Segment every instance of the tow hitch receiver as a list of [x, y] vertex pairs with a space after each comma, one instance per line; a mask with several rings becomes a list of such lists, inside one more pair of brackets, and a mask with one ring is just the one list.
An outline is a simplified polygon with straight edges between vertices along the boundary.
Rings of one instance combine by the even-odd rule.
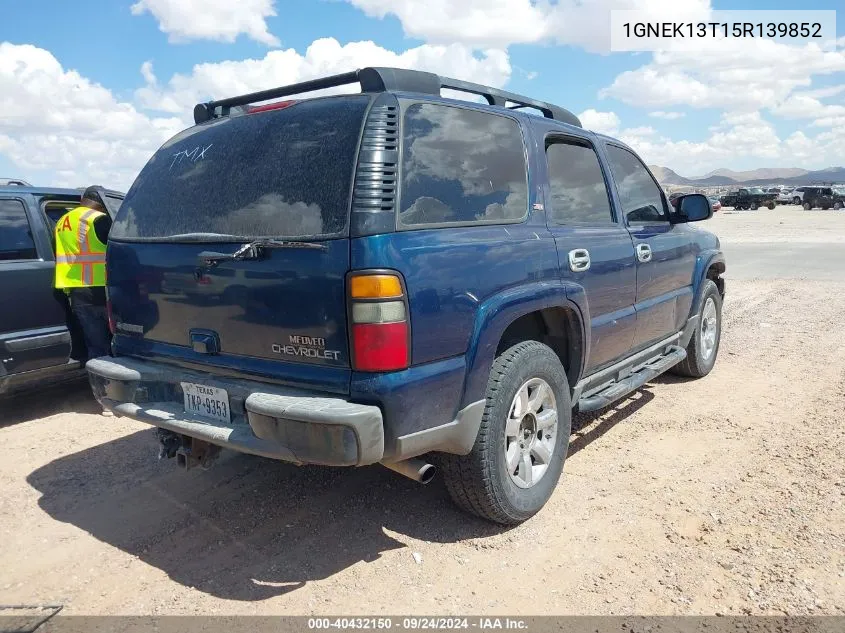
[[198, 466], [206, 470], [210, 468], [219, 456], [221, 450], [219, 446], [185, 435], [178, 434], [168, 430], [159, 428], [157, 434], [160, 444], [159, 459], [176, 457], [178, 465], [188, 470]]

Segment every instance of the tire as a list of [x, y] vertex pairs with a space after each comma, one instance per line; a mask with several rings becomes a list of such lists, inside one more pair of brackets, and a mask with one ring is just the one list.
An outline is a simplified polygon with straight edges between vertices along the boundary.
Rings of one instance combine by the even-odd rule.
[[753, 211], [755, 211], [759, 209], [759, 207], [758, 203], [754, 202], [752, 204], [751, 202], [750, 209]]
[[812, 206], [808, 203], [804, 203], [803, 206], [804, 210], [806, 210], [808, 211], [812, 209]]
[[833, 208], [836, 210], [841, 210], [843, 207], [843, 203], [839, 202], [835, 202]]
[[[537, 513], [549, 499], [559, 480], [567, 453], [571, 428], [571, 404], [568, 380], [560, 360], [550, 348], [536, 341], [523, 341], [509, 348], [495, 360], [488, 382], [485, 407], [479, 432], [472, 450], [468, 455], [442, 455], [440, 460], [445, 484], [453, 501], [464, 510], [490, 521], [505, 525], [519, 524]], [[542, 408], [524, 410], [525, 415], [517, 427], [507, 424], [509, 419], [516, 421], [521, 403], [536, 401], [540, 384], [536, 381], [544, 382], [552, 402], [546, 397]], [[552, 437], [546, 434], [545, 441], [539, 439], [543, 431], [537, 425], [544, 415], [549, 419], [549, 409], [558, 413]], [[508, 467], [506, 451], [513, 453], [515, 466], [512, 472]], [[546, 468], [534, 478], [533, 474], [543, 465], [539, 455], [545, 455]], [[523, 439], [531, 442], [532, 448], [521, 448]], [[532, 483], [526, 487], [525, 477], [530, 471]], [[507, 427], [514, 431], [514, 435], [507, 435]], [[517, 403], [517, 393], [524, 394]], [[529, 387], [534, 380], [534, 391]]]
[[798, 197], [794, 197], [792, 202], [793, 202], [794, 205], [801, 205], [801, 199]]
[[776, 205], [775, 204], [774, 202], [770, 202], [767, 204], [767, 208], [770, 210], [774, 210]]
[[[708, 278], [704, 283], [698, 308], [699, 323], [686, 349], [687, 353], [687, 358], [673, 367], [669, 371], [677, 375], [696, 378], [700, 378], [709, 374], [715, 364], [718, 353], [721, 335], [721, 326], [722, 298], [715, 283]], [[708, 338], [705, 343], [705, 331], [713, 331], [712, 339]]]

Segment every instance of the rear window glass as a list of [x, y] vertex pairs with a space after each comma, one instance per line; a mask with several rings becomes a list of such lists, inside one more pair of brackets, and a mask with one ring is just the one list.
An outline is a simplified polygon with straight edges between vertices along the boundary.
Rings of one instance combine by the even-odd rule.
[[523, 140], [519, 126], [514, 119], [473, 110], [435, 104], [416, 104], [408, 107], [404, 120], [403, 176], [401, 224], [405, 226], [459, 223], [497, 223], [520, 220], [527, 215], [527, 180]]
[[110, 234], [110, 238], [136, 240], [163, 238], [190, 240], [269, 237], [300, 238], [325, 237], [340, 234], [347, 226], [349, 196], [357, 146], [364, 114], [369, 100], [368, 96], [350, 96], [301, 102], [282, 109], [219, 119], [187, 130], [167, 142], [146, 165], [125, 197]]

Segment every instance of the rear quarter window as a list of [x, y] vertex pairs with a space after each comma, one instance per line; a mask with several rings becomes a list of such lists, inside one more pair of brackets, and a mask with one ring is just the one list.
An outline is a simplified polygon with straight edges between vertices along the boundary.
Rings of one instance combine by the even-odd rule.
[[196, 238], [206, 233], [210, 240], [271, 237], [304, 238], [338, 236], [347, 229], [350, 190], [360, 133], [369, 97], [364, 95], [306, 100], [282, 109], [222, 118], [186, 130], [167, 142], [148, 162], [125, 197], [113, 227], [110, 238], [130, 240]]
[[417, 103], [408, 107], [404, 115], [403, 132], [401, 208], [399, 219], [400, 226], [413, 227], [459, 224], [490, 224], [522, 221], [527, 215], [527, 175], [523, 137], [518, 123], [512, 118], [460, 107], [429, 103]]

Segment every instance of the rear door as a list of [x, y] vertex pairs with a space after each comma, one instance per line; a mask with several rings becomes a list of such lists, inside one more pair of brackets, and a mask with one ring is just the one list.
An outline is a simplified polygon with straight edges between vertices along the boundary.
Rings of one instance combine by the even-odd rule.
[[0, 303], [0, 375], [24, 372], [67, 363], [70, 355], [71, 341], [67, 326], [66, 302], [63, 295], [54, 290], [54, 259], [46, 226], [40, 213], [31, 211], [31, 196], [0, 196], [0, 289], [3, 299]]
[[552, 134], [545, 139], [549, 187], [546, 199], [548, 226], [555, 239], [562, 277], [582, 286], [587, 296], [591, 323], [590, 349], [586, 372], [591, 373], [627, 355], [633, 344], [637, 319], [634, 307], [636, 296], [636, 265], [631, 235], [617, 219], [613, 211], [607, 186], [609, 179], [604, 173], [592, 143], [586, 139]]
[[692, 281], [696, 254], [694, 242], [684, 225], [673, 225], [669, 220], [669, 207], [662, 190], [645, 165], [632, 151], [616, 145], [606, 144], [606, 150], [618, 197], [633, 241], [637, 259], [637, 295], [636, 300], [637, 328], [633, 343], [636, 351], [678, 332], [688, 317], [693, 295]]
[[[297, 385], [337, 391], [348, 390], [349, 369], [345, 289], [345, 277], [349, 267], [348, 219], [351, 188], [362, 124], [369, 100], [365, 95], [308, 100], [284, 107], [210, 121], [177, 135], [154, 155], [127, 194], [111, 230], [108, 258], [108, 286], [117, 332], [115, 343], [118, 353], [193, 362]], [[226, 259], [247, 244], [268, 238], [275, 241], [249, 249], [243, 259]]]

